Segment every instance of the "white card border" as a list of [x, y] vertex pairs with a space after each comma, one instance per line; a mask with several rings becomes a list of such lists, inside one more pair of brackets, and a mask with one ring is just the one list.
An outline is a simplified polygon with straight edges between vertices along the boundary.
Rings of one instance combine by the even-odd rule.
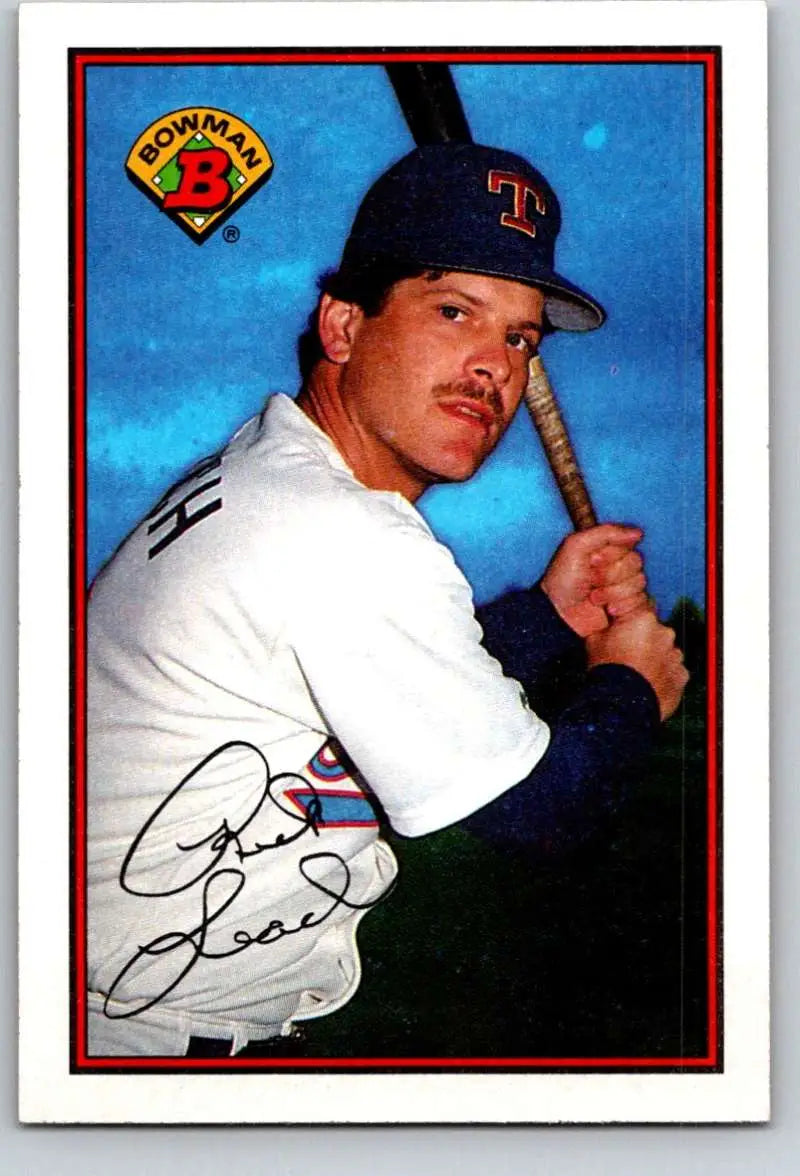
[[[725, 1066], [721, 1074], [379, 1074], [69, 1075], [68, 1067], [69, 894], [38, 885], [43, 860], [56, 877], [68, 879], [69, 600], [53, 570], [69, 568], [68, 533], [69, 478], [65, 441], [68, 436], [67, 242], [66, 47], [184, 45], [190, 6], [141, 4], [22, 5], [20, 20], [20, 195], [20, 471], [20, 1114], [25, 1121], [154, 1122], [581, 1122], [760, 1121], [768, 1116], [768, 906], [767, 407], [766, 190], [754, 177], [766, 176], [766, 71], [764, 7], [755, 2], [638, 2], [581, 4], [580, 31], [582, 45], [723, 45], [723, 225], [725, 296], [723, 305], [725, 630], [724, 748]], [[409, 36], [409, 28], [422, 27], [426, 45], [535, 43], [568, 45], [574, 41], [575, 3], [451, 3], [268, 4], [204, 4], [201, 23], [191, 29], [192, 45], [300, 45], [313, 26], [315, 45], [406, 45], [424, 38]], [[37, 184], [44, 155], [53, 187]]]

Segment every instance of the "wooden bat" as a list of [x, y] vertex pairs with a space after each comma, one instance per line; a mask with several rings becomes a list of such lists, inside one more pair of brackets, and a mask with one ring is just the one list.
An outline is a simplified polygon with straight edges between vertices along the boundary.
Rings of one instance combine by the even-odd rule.
[[[400, 63], [385, 66], [415, 143], [419, 145], [447, 142], [472, 142], [470, 129], [448, 65], [437, 63]], [[596, 516], [554, 393], [541, 357], [537, 356], [530, 361], [528, 382], [524, 394], [524, 399], [542, 443], [547, 458], [575, 530], [584, 530], [596, 525]]]
[[529, 378], [524, 394], [524, 400], [541, 440], [547, 458], [575, 530], [586, 530], [596, 525], [597, 518], [545, 367], [541, 357], [537, 355], [529, 362]]

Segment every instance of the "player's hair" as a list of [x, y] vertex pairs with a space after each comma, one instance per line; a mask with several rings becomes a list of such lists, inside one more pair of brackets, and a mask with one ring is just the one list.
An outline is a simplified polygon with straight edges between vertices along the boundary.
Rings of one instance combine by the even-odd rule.
[[[382, 310], [391, 288], [400, 281], [425, 275], [432, 281], [442, 276], [443, 271], [406, 263], [377, 260], [357, 270], [326, 271], [317, 281], [319, 292], [341, 301], [353, 303], [361, 307], [366, 317], [375, 317]], [[319, 304], [310, 315], [305, 331], [298, 339], [297, 354], [303, 387], [316, 363], [325, 356], [319, 337], [317, 324]]]

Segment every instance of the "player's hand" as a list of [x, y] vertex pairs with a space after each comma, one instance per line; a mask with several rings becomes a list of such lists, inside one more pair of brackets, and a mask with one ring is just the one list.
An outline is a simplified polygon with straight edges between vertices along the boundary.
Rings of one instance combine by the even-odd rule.
[[586, 643], [589, 667], [609, 663], [626, 665], [637, 671], [649, 681], [658, 699], [662, 721], [670, 717], [678, 707], [689, 676], [683, 664], [683, 653], [676, 647], [674, 630], [660, 623], [652, 609], [641, 609], [636, 612], [615, 621], [604, 630], [587, 638]]
[[613, 524], [602, 524], [584, 531], [570, 534], [558, 548], [541, 581], [542, 588], [561, 617], [580, 637], [586, 637], [607, 628], [609, 621], [649, 607], [640, 553], [632, 550], [643, 534], [640, 528]]

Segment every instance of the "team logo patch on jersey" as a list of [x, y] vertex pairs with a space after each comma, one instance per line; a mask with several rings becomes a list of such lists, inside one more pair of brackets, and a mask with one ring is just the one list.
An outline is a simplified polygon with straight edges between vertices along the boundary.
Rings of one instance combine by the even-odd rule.
[[265, 143], [250, 126], [229, 112], [207, 107], [192, 107], [169, 112], [150, 124], [137, 138], [126, 159], [126, 170], [130, 179], [197, 244], [202, 243], [261, 187], [271, 174], [274, 163]]
[[337, 788], [311, 786], [307, 788], [298, 787], [287, 789], [285, 796], [306, 816], [313, 814], [315, 827], [319, 829], [330, 827], [378, 827], [378, 819], [370, 802], [353, 780], [346, 766], [339, 758], [340, 752], [335, 744], [326, 743], [306, 766], [305, 771], [315, 778], [330, 784], [341, 782], [350, 785]]
[[377, 817], [367, 797], [362, 793], [343, 790], [303, 788], [293, 788], [286, 791], [285, 795], [306, 817], [310, 809], [314, 814], [314, 826], [318, 829], [337, 827], [359, 827], [378, 826]]
[[348, 777], [349, 773], [342, 763], [338, 759], [337, 754], [331, 744], [326, 744], [308, 764], [308, 770], [318, 779], [329, 781], [340, 780]]

